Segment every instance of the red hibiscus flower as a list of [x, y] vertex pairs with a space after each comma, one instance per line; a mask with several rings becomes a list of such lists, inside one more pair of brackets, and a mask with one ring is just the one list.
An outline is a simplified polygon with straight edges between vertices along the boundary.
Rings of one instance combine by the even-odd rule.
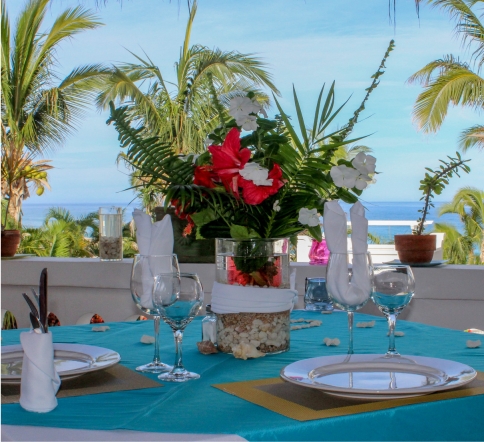
[[240, 177], [240, 184], [243, 189], [243, 199], [248, 204], [255, 205], [259, 204], [270, 196], [276, 194], [278, 191], [284, 184], [282, 180], [282, 170], [278, 164], [274, 164], [272, 169], [268, 175], [268, 179], [272, 179], [273, 181], [271, 186], [258, 186], [253, 182]]
[[208, 147], [208, 149], [212, 155], [213, 170], [220, 178], [227, 191], [231, 190], [237, 197], [240, 177], [239, 170], [243, 168], [250, 158], [251, 154], [250, 150], [247, 148], [240, 149], [240, 134], [237, 128], [232, 128], [227, 135], [221, 147], [213, 145]]
[[212, 166], [196, 166], [194, 172], [194, 184], [202, 186], [209, 188], [214, 188], [216, 186], [213, 180], [214, 175], [212, 171]]

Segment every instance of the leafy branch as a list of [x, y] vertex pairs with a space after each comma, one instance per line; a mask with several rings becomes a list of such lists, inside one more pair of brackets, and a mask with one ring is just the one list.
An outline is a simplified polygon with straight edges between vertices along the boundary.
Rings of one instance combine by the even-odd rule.
[[420, 181], [420, 186], [419, 190], [423, 190], [423, 196], [419, 199], [424, 201], [424, 207], [418, 211], [423, 215], [417, 220], [417, 225], [413, 232], [414, 234], [419, 235], [423, 233], [425, 221], [430, 207], [434, 207], [431, 199], [436, 195], [440, 195], [442, 191], [449, 182], [448, 180], [455, 174], [460, 177], [458, 170], [468, 173], [470, 172], [470, 167], [465, 164], [471, 160], [463, 160], [458, 152], [456, 152], [456, 158], [448, 156], [450, 161], [438, 160], [441, 162], [440, 169], [435, 170], [428, 168], [425, 169], [431, 174], [426, 173], [424, 179]]

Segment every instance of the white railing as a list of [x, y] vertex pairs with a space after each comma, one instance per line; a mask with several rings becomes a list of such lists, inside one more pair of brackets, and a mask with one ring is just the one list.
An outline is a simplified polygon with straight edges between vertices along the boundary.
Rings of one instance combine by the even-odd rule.
[[[121, 321], [140, 313], [133, 303], [129, 287], [132, 260], [128, 259], [118, 262], [101, 262], [97, 259], [79, 258], [44, 258], [37, 257], [13, 260], [2, 260], [2, 309], [8, 309], [16, 316], [20, 327], [29, 327], [28, 308], [21, 294], [30, 292], [31, 287], [38, 287], [40, 272], [45, 266], [49, 270], [49, 307], [59, 318], [63, 325], [75, 324], [80, 317], [88, 313], [98, 313], [107, 321]], [[470, 328], [484, 329], [484, 266], [463, 266], [449, 265], [429, 268], [413, 268], [417, 287], [414, 299], [400, 317], [409, 320], [462, 330]], [[312, 266], [305, 263], [291, 263], [291, 268], [296, 270], [296, 287], [299, 293], [297, 308], [303, 308], [304, 283], [306, 277], [325, 276], [326, 266]], [[205, 303], [209, 303], [215, 275], [215, 264], [181, 264], [182, 271], [199, 273], [205, 292]], [[372, 304], [368, 303], [361, 311], [382, 316]]]
[[[398, 255], [393, 244], [369, 244], [369, 250], [372, 255], [373, 262], [376, 264], [392, 261], [398, 259]], [[309, 262], [309, 253], [311, 246], [311, 237], [302, 235], [298, 237], [296, 256], [297, 262]], [[368, 222], [369, 226], [388, 226], [389, 228], [397, 226], [406, 226], [410, 228], [409, 232], [417, 225], [417, 221], [412, 221], [398, 220], [394, 221], [384, 220], [369, 220]], [[433, 259], [436, 260], [443, 260], [442, 245], [444, 237], [444, 233], [434, 233], [437, 237], [436, 243], [437, 247]], [[432, 225], [434, 221], [425, 221], [424, 226]], [[349, 238], [348, 241], [348, 249], [351, 250], [351, 243]], [[347, 221], [348, 228], [351, 228], [351, 222]]]

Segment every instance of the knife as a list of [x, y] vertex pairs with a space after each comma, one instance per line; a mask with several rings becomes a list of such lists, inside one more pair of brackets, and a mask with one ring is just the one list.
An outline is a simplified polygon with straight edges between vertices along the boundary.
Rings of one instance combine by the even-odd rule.
[[36, 289], [31, 288], [32, 293], [35, 299], [38, 306], [39, 306], [39, 297], [36, 291], [34, 290]]
[[34, 317], [35, 317], [38, 321], [40, 317], [37, 309], [34, 304], [31, 300], [27, 295], [26, 293], [22, 293], [22, 295], [29, 306], [32, 313]]
[[47, 318], [47, 300], [48, 302], [47, 295], [47, 268], [44, 268], [41, 273], [40, 279], [39, 290], [39, 297], [40, 319], [40, 323], [43, 329], [43, 333], [47, 333], [48, 329]]
[[35, 329], [39, 328], [43, 332], [42, 326], [41, 325], [38, 319], [31, 313], [30, 314], [30, 320], [33, 328]]

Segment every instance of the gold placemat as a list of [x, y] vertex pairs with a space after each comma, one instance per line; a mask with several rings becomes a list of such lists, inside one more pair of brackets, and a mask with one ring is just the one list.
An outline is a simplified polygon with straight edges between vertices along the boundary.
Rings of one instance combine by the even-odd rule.
[[304, 421], [348, 415], [385, 409], [406, 405], [444, 400], [484, 394], [484, 372], [478, 372], [476, 379], [464, 386], [448, 391], [409, 398], [378, 401], [365, 401], [341, 398], [325, 394], [319, 390], [303, 387], [275, 378], [212, 385], [218, 389], [285, 416], [300, 421]]
[[[76, 378], [62, 381], [61, 386], [57, 394], [57, 398], [87, 395], [120, 391], [162, 387], [162, 384], [119, 364], [105, 370], [88, 373]], [[2, 384], [1, 389], [1, 404], [16, 403], [19, 401], [20, 391], [20, 385]]]

